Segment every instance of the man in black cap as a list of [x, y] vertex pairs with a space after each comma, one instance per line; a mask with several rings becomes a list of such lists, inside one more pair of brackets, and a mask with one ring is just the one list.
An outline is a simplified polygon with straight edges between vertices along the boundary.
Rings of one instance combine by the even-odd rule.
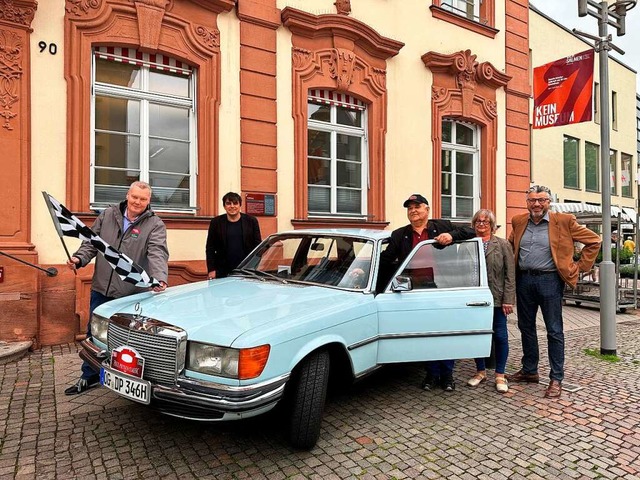
[[[415, 246], [422, 241], [431, 239], [444, 246], [448, 245], [456, 241], [470, 239], [476, 236], [474, 230], [469, 227], [456, 226], [452, 222], [442, 219], [429, 219], [429, 205], [427, 200], [422, 194], [413, 194], [402, 204], [407, 210], [407, 214], [410, 224], [392, 231], [388, 248], [381, 254], [382, 277], [388, 278], [399, 264], [403, 262]], [[446, 391], [453, 391], [455, 387], [453, 376], [454, 360], [427, 362], [427, 372], [421, 387], [426, 390], [432, 390], [439, 384]], [[387, 285], [377, 285], [383, 288]]]

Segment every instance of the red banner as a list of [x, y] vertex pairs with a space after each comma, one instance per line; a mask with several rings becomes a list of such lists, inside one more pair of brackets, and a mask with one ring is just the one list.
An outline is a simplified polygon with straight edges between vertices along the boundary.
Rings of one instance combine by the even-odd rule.
[[537, 129], [583, 122], [592, 120], [592, 105], [594, 54], [594, 50], [589, 50], [534, 68], [534, 99], [533, 128]]

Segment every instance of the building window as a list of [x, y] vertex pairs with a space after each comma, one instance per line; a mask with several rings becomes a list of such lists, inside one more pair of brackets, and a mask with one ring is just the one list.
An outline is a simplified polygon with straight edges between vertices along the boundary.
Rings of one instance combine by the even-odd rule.
[[595, 123], [598, 124], [600, 123], [600, 86], [598, 82], [594, 82], [593, 101], [594, 115], [593, 115]]
[[633, 170], [632, 166], [633, 156], [625, 153], [621, 153], [621, 194], [626, 197], [633, 197], [632, 184], [633, 186]]
[[481, 19], [480, 14], [480, 8], [481, 0], [441, 0], [440, 5], [442, 8], [456, 14], [467, 18], [467, 19], [483, 23], [487, 23], [486, 19]]
[[614, 130], [618, 130], [618, 120], [617, 97], [617, 93], [614, 91], [612, 91], [611, 107], [611, 111], [612, 127]]
[[600, 191], [599, 184], [599, 146], [589, 142], [585, 142], [585, 183], [587, 191], [598, 192]]
[[479, 160], [478, 131], [477, 127], [471, 124], [449, 120], [444, 120], [442, 124], [441, 182], [441, 215], [446, 218], [461, 220], [470, 219], [479, 206]]
[[156, 210], [175, 211], [195, 211], [196, 195], [196, 140], [195, 74], [188, 65], [159, 54], [148, 54], [125, 48], [98, 47], [94, 50], [92, 102], [93, 148], [90, 201], [92, 207], [101, 207], [120, 201], [133, 181], [140, 180], [148, 182], [153, 188], [152, 202]]
[[578, 152], [579, 146], [579, 140], [575, 138], [564, 135], [564, 188], [579, 188], [579, 156]]
[[617, 194], [617, 171], [616, 150], [610, 150], [610, 187], [612, 196]]
[[310, 90], [308, 101], [308, 126], [307, 147], [308, 169], [308, 216], [332, 216], [363, 217], [367, 216], [368, 156], [366, 129], [367, 122], [366, 108], [363, 103], [351, 96], [323, 90]]
[[[499, 31], [495, 28], [496, 6], [496, 0], [432, 0], [432, 4], [430, 10], [434, 18], [448, 22], [468, 30], [493, 39]], [[526, 6], [522, 6], [522, 14], [526, 13]], [[520, 13], [515, 10], [511, 14], [517, 15]]]

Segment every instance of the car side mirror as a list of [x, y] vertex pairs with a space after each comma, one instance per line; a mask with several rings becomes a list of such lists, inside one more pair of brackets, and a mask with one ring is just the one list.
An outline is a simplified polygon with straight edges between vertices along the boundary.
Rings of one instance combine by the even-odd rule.
[[391, 287], [392, 291], [396, 292], [411, 291], [412, 289], [412, 285], [411, 278], [407, 276], [399, 275], [393, 279]]

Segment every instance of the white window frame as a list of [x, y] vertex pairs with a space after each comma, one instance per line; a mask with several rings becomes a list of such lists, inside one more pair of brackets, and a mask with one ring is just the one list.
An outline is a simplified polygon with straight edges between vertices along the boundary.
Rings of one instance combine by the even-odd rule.
[[[473, 21], [480, 22], [480, 10], [481, 0], [441, 0], [440, 6], [445, 9], [455, 14], [463, 17]], [[467, 10], [467, 5], [473, 5], [473, 13], [471, 18]]]
[[[457, 221], [470, 221], [474, 212], [480, 208], [481, 192], [480, 188], [481, 184], [480, 147], [480, 131], [479, 126], [472, 123], [459, 121], [448, 118], [443, 118], [443, 122], [450, 122], [452, 125], [451, 135], [452, 143], [441, 141], [441, 152], [447, 151], [451, 152], [451, 157], [452, 165], [451, 172], [445, 172], [441, 164], [441, 177], [446, 173], [450, 173], [451, 177], [451, 195], [446, 195], [441, 191], [441, 198], [449, 197], [451, 200], [451, 215], [441, 215], [445, 218]], [[457, 161], [456, 156], [457, 152], [471, 154], [473, 158], [473, 180], [472, 211], [471, 216], [457, 216], [457, 196], [456, 189]], [[457, 125], [462, 125], [473, 130], [473, 145], [463, 145], [455, 143]], [[441, 155], [441, 163], [445, 156]], [[441, 179], [441, 185], [443, 185], [442, 178]]]
[[[324, 122], [312, 119], [308, 119], [306, 128], [330, 133], [330, 161], [331, 169], [330, 182], [329, 186], [311, 184], [307, 183], [307, 196], [309, 187], [318, 188], [330, 188], [330, 212], [313, 212], [308, 208], [307, 214], [309, 218], [324, 218], [331, 217], [363, 219], [367, 217], [368, 207], [367, 203], [368, 191], [370, 187], [367, 126], [368, 120], [366, 108], [361, 110], [362, 114], [362, 127], [353, 127], [337, 123], [337, 104], [323, 104], [330, 108], [330, 122]], [[337, 134], [343, 134], [361, 138], [361, 193], [361, 214], [347, 213], [341, 213], [337, 211], [337, 166], [338, 162], [337, 153]], [[308, 99], [307, 104], [317, 105], [322, 103]], [[348, 162], [348, 160], [340, 159], [339, 162]], [[307, 167], [309, 160], [309, 156], [307, 152]]]
[[139, 89], [107, 84], [96, 81], [96, 54], [92, 58], [91, 113], [90, 123], [91, 127], [90, 146], [90, 205], [92, 209], [101, 209], [107, 207], [104, 202], [96, 203], [95, 196], [95, 148], [96, 124], [95, 117], [96, 113], [95, 104], [97, 96], [102, 96], [140, 101], [140, 150], [139, 154], [140, 180], [149, 183], [149, 103], [166, 106], [189, 108], [189, 206], [184, 208], [164, 207], [159, 206], [153, 209], [159, 212], [174, 212], [195, 213], [197, 209], [197, 194], [196, 190], [198, 173], [197, 156], [197, 147], [196, 72], [192, 70], [190, 74], [189, 98], [173, 96], [149, 91], [149, 74], [151, 69], [147, 64], [140, 65], [141, 80]]

